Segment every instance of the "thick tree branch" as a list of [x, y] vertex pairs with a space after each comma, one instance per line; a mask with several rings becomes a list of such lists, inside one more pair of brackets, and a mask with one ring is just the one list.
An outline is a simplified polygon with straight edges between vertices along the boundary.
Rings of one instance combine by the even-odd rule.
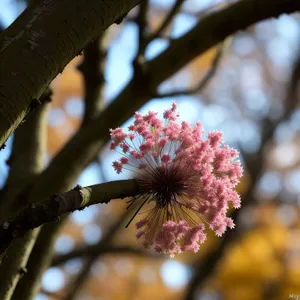
[[[43, 226], [33, 249], [27, 265], [28, 272], [19, 283], [13, 296], [13, 300], [18, 300], [21, 298], [24, 300], [32, 300], [38, 291], [43, 273], [47, 268], [51, 262], [55, 241], [63, 225], [67, 219], [67, 216], [63, 216], [60, 221], [47, 224]], [[38, 177], [34, 184], [29, 192], [25, 193], [24, 197], [31, 200], [33, 202], [39, 201], [39, 199], [45, 198], [49, 195], [55, 192], [61, 192], [70, 188], [80, 174], [89, 164], [95, 158], [104, 142], [100, 140], [85, 146], [83, 144], [77, 154], [84, 150], [85, 155], [79, 157], [73, 161], [71, 165], [67, 166], [62, 165], [57, 167], [56, 171], [50, 167], [45, 170], [42, 175]], [[59, 173], [60, 178], [57, 182], [56, 178]]]
[[[50, 265], [52, 258], [53, 247], [60, 228], [67, 218], [65, 216], [63, 222], [52, 223], [44, 225], [33, 249], [32, 254], [30, 258], [27, 266], [28, 272], [24, 278], [19, 283], [15, 292], [13, 299], [17, 300], [21, 298], [25, 300], [33, 299], [40, 286], [40, 281], [44, 270]], [[107, 247], [109, 242], [114, 236], [116, 232], [121, 225], [122, 221], [118, 219], [118, 221], [107, 233], [104, 238], [100, 241], [98, 245], [93, 245], [100, 247]]]
[[62, 71], [68, 62], [77, 55], [93, 40], [108, 27], [138, 4], [141, 0], [124, 0], [120, 1], [98, 0], [48, 0], [35, 3], [27, 8], [13, 24], [1, 34], [0, 41], [0, 147], [17, 127], [28, 112], [29, 107], [33, 99], [38, 99], [43, 91], [57, 74]]
[[[27, 273], [22, 277], [17, 286], [13, 295], [12, 300], [33, 300], [39, 290], [41, 283], [42, 276], [44, 272], [51, 262], [53, 251], [56, 239], [62, 226], [65, 223], [61, 221], [59, 222], [49, 223], [42, 226], [40, 233], [38, 237], [31, 253], [26, 267]], [[61, 218], [66, 220], [66, 217]], [[31, 232], [26, 233], [31, 235]], [[23, 240], [24, 238], [18, 239]], [[33, 232], [37, 230], [36, 228]]]
[[10, 300], [18, 283], [26, 273], [27, 271], [26, 265], [34, 244], [39, 231], [40, 230], [36, 229], [31, 233], [26, 233], [23, 239], [19, 239], [14, 241], [11, 246], [1, 266], [0, 273], [1, 271], [0, 292], [1, 300]]
[[[13, 146], [11, 156], [9, 160], [10, 170], [5, 187], [1, 192], [0, 200], [0, 222], [4, 220], [12, 212], [14, 212], [14, 202], [20, 201], [21, 198], [17, 197], [18, 193], [26, 188], [33, 178], [40, 173], [44, 166], [44, 156], [46, 148], [46, 143], [47, 115], [50, 98], [50, 93], [44, 95], [43, 104], [28, 115], [28, 119], [23, 126], [16, 131], [13, 142]], [[13, 292], [19, 280], [23, 275], [31, 251], [38, 233], [38, 231], [34, 231], [33, 234], [26, 234], [23, 240], [18, 240], [14, 242], [9, 250], [5, 259], [0, 266], [0, 299], [6, 300], [10, 299]]]
[[[63, 216], [59, 222], [55, 222], [43, 225], [43, 226], [30, 256], [27, 266], [28, 271], [19, 283], [13, 296], [13, 300], [18, 300], [21, 298], [24, 300], [32, 300], [38, 291], [41, 283], [41, 279], [44, 272], [51, 263], [55, 242], [60, 230], [67, 219], [67, 216]], [[61, 192], [70, 188], [80, 174], [95, 158], [99, 152], [102, 145], [102, 141], [96, 141], [96, 142], [82, 147], [78, 153], [84, 149], [85, 156], [76, 158], [69, 167], [57, 166], [59, 168], [53, 174], [51, 168], [46, 170], [41, 177], [38, 177], [39, 184], [35, 184], [33, 186], [29, 193], [25, 193], [24, 197], [34, 202], [38, 201], [38, 199], [44, 198], [54, 192]], [[60, 180], [56, 181], [57, 174], [60, 174]], [[40, 183], [45, 187], [41, 189]], [[51, 185], [47, 184], [51, 181]]]
[[106, 59], [106, 49], [104, 44], [105, 38], [105, 32], [104, 32], [84, 50], [84, 57], [82, 63], [77, 67], [82, 72], [84, 80], [84, 85], [85, 95], [84, 99], [85, 107], [85, 112], [82, 125], [84, 126], [86, 124], [91, 120], [97, 118], [103, 109], [104, 105], [103, 101], [104, 97], [103, 93], [105, 84], [104, 71]]
[[63, 214], [87, 207], [94, 204], [103, 203], [107, 203], [112, 199], [129, 197], [137, 195], [139, 191], [138, 183], [134, 180], [122, 180], [120, 181], [114, 181], [82, 188], [83, 187], [77, 187], [68, 192], [60, 194], [55, 194], [51, 197], [45, 200], [30, 205], [19, 212], [16, 216], [2, 224], [0, 228], [0, 253], [3, 253], [10, 245], [13, 240], [23, 235], [30, 230], [38, 227], [46, 223], [58, 220]]
[[20, 193], [27, 189], [34, 177], [35, 177], [44, 169], [44, 156], [46, 152], [47, 136], [47, 119], [49, 107], [49, 103], [51, 100], [51, 90], [48, 88], [42, 95], [39, 101], [41, 104], [27, 115], [27, 120], [16, 132], [14, 138], [12, 151], [7, 163], [10, 167], [9, 174], [5, 185], [0, 194], [0, 204], [1, 208], [0, 213], [0, 223], [2, 223], [11, 213], [17, 211], [20, 205], [26, 205], [27, 204]]

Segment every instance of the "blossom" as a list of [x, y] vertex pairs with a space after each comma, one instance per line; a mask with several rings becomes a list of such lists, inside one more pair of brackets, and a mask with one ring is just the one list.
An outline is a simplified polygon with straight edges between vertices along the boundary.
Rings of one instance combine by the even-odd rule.
[[[204, 131], [199, 121], [193, 127], [187, 122], [178, 122], [177, 104], [173, 103], [171, 108], [163, 113], [164, 122], [158, 117], [156, 112], [150, 111], [145, 115], [135, 114], [133, 124], [128, 127], [130, 133], [126, 133], [120, 128], [110, 130], [112, 140], [110, 148], [118, 151], [122, 154], [122, 158], [112, 163], [116, 173], [121, 173], [125, 169], [135, 172], [135, 178], [140, 186], [141, 194], [129, 200], [129, 206], [137, 201], [140, 205], [138, 210], [132, 219], [139, 213], [140, 219], [135, 225], [138, 230], [137, 237], [145, 248], [153, 247], [157, 252], [165, 253], [172, 257], [184, 251], [198, 252], [200, 246], [206, 239], [205, 231], [208, 226], [217, 236], [221, 236], [228, 227], [233, 228], [234, 224], [232, 219], [226, 216], [227, 211], [231, 204], [235, 208], [240, 208], [240, 197], [234, 189], [242, 175], [242, 169], [238, 158], [238, 152], [223, 143], [223, 137], [222, 132], [218, 131], [209, 132], [206, 139], [203, 138]], [[145, 211], [139, 212], [145, 207]]]

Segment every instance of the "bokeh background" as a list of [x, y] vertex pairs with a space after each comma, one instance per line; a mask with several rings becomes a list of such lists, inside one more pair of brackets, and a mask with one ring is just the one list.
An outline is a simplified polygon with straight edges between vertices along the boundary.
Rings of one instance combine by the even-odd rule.
[[[178, 103], [181, 119], [194, 123], [199, 119], [207, 131], [215, 129], [223, 131], [226, 143], [240, 150], [242, 162], [245, 168], [245, 175], [238, 188], [243, 200], [243, 207], [235, 213], [237, 227], [222, 239], [210, 234], [208, 240], [197, 254], [184, 254], [171, 259], [141, 249], [135, 238], [134, 225], [126, 229], [121, 221], [126, 210], [125, 202], [113, 201], [107, 205], [96, 205], [71, 215], [56, 243], [54, 261], [43, 277], [41, 291], [35, 300], [62, 299], [75, 287], [80, 288], [75, 298], [84, 300], [135, 299], [189, 299], [210, 300], [229, 299], [233, 300], [288, 299], [293, 294], [300, 296], [300, 220], [299, 216], [300, 194], [300, 111], [298, 107], [299, 91], [291, 83], [300, 58], [300, 36], [299, 15], [293, 14], [262, 22], [227, 39], [222, 45], [205, 53], [160, 86], [159, 90], [162, 94], [189, 89], [194, 86], [214, 67], [214, 73], [204, 88], [197, 92], [152, 99], [139, 111], [145, 113], [149, 109], [163, 112], [174, 100]], [[84, 58], [80, 56], [73, 60], [51, 84], [53, 92], [51, 108], [48, 119], [48, 143], [45, 161], [49, 162], [80, 126], [84, 110], [84, 87], [82, 74], [77, 68]], [[113, 99], [134, 75], [132, 62], [138, 49], [138, 28], [134, 18], [137, 13], [135, 8], [120, 26], [113, 25], [107, 31], [101, 42], [101, 48], [106, 51], [104, 76], [105, 80], [104, 107]], [[145, 58], [150, 60], [166, 49], [172, 39], [182, 36], [210, 11], [221, 9], [232, 2], [223, 0], [186, 0], [181, 9], [162, 37], [153, 40], [146, 49]], [[118, 155], [107, 146], [77, 180], [83, 186], [129, 177], [129, 173], [115, 174], [111, 166], [112, 162]], [[4, 29], [19, 15], [26, 6], [25, 0], [0, 0], [0, 23]], [[148, 15], [149, 30], [155, 30], [161, 23], [175, 0], [151, 0]], [[9, 156], [11, 149], [11, 138], [7, 148], [0, 153], [0, 186], [4, 183], [9, 170], [5, 162]], [[103, 240], [109, 233], [113, 244], [104, 251]]]

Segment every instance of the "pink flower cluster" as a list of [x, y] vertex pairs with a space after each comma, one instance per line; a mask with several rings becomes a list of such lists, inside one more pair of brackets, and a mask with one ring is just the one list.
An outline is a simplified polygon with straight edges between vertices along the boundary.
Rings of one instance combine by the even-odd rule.
[[131, 204], [136, 201], [140, 201], [140, 207], [138, 211], [146, 204], [152, 206], [147, 210], [139, 214], [144, 217], [136, 224], [138, 231], [137, 238], [141, 240], [145, 249], [153, 246], [157, 252], [167, 253], [170, 257], [187, 250], [197, 252], [201, 243], [206, 240], [205, 224], [219, 236], [225, 232], [227, 227], [234, 228], [234, 222], [226, 215], [230, 202], [234, 208], [240, 208], [240, 197], [234, 189], [242, 175], [242, 167], [237, 159], [239, 152], [223, 144], [222, 132], [214, 131], [208, 133], [207, 139], [203, 138], [202, 124], [198, 121], [194, 127], [185, 121], [178, 123], [177, 104], [173, 103], [171, 108], [163, 113], [164, 121], [158, 118], [156, 112], [150, 111], [144, 116], [136, 112], [134, 123], [128, 127], [130, 133], [126, 133], [120, 128], [110, 130], [112, 139], [110, 149], [121, 150], [122, 157], [112, 164], [118, 174], [124, 169], [133, 171], [142, 191], [139, 196], [131, 199]]

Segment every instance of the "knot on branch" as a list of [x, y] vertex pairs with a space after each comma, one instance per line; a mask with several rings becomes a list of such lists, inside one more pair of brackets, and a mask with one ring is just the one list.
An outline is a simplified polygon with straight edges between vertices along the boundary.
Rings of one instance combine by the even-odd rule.
[[30, 108], [29, 106], [30, 111], [34, 111], [40, 104], [41, 106], [41, 101], [38, 99], [34, 99], [36, 98], [32, 99], [31, 103], [30, 104]]
[[45, 103], [50, 102], [51, 102], [52, 98], [51, 100], [52, 94], [53, 94], [51, 89], [48, 87], [39, 98], [39, 99], [34, 98], [31, 102], [29, 108], [31, 113], [31, 111], [33, 111], [39, 106]]
[[10, 224], [9, 222], [5, 222], [2, 226], [4, 230], [5, 228], [5, 230], [9, 228]]
[[27, 267], [22, 267], [19, 269], [19, 273], [21, 277], [25, 275], [28, 271], [26, 268]]
[[126, 17], [128, 13], [126, 13], [123, 15], [115, 21], [115, 24], [119, 25], [123, 22]]
[[50, 102], [52, 101], [52, 97], [53, 93], [51, 89], [48, 87], [43, 93], [39, 99], [42, 104], [45, 103]]
[[81, 185], [77, 184], [73, 189], [73, 190], [78, 191], [80, 191], [83, 187]]

